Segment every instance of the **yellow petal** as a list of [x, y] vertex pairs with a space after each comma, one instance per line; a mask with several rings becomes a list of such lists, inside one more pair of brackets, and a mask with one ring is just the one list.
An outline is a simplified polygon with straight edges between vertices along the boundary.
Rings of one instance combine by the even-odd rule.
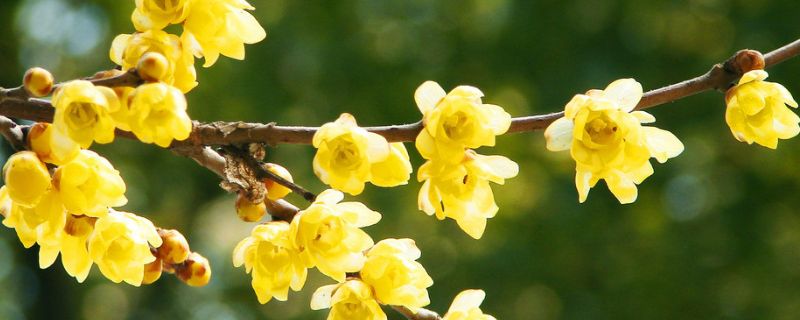
[[621, 110], [628, 112], [632, 111], [639, 102], [643, 94], [642, 85], [633, 79], [619, 79], [608, 85], [604, 91], [607, 98], [617, 101]]
[[670, 158], [672, 158], [678, 155], [684, 150], [684, 146], [675, 135], [668, 131], [653, 127], [641, 127], [646, 139], [647, 146], [650, 151], [651, 156], [656, 158], [660, 163], [664, 163]]
[[444, 89], [437, 83], [433, 81], [427, 81], [420, 85], [415, 92], [415, 100], [418, 107], [422, 114], [426, 114], [431, 110], [447, 95]]
[[752, 81], [759, 81], [764, 80], [768, 77], [768, 73], [766, 71], [762, 70], [751, 70], [743, 75], [740, 79], [737, 85], [741, 85]]
[[644, 111], [634, 111], [630, 113], [642, 124], [654, 123], [657, 119], [652, 115]]
[[545, 131], [544, 134], [546, 141], [546, 148], [551, 151], [561, 151], [570, 149], [573, 139], [574, 124], [572, 120], [565, 117], [562, 117], [550, 124]]

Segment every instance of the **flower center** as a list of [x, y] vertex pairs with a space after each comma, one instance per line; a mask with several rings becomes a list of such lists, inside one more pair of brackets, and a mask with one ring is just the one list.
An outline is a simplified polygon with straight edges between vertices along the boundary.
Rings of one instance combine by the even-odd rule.
[[619, 128], [618, 128], [617, 124], [607, 118], [601, 117], [593, 120], [586, 125], [585, 130], [588, 134], [593, 142], [603, 145], [607, 144], [613, 141]]
[[70, 128], [81, 129], [92, 127], [98, 120], [98, 116], [93, 105], [94, 104], [83, 102], [77, 102], [70, 104], [68, 109], [67, 116], [68, 125]]
[[153, 3], [160, 9], [166, 12], [168, 12], [172, 10], [176, 7], [177, 7], [178, 3], [180, 0], [154, 0]]
[[355, 144], [351, 141], [341, 141], [336, 147], [334, 151], [334, 155], [333, 160], [337, 169], [344, 169], [342, 170], [355, 169], [361, 163], [360, 154], [359, 150]]
[[445, 134], [450, 138], [454, 140], [458, 140], [464, 138], [468, 133], [471, 126], [471, 119], [466, 113], [459, 111], [451, 116], [442, 124]]

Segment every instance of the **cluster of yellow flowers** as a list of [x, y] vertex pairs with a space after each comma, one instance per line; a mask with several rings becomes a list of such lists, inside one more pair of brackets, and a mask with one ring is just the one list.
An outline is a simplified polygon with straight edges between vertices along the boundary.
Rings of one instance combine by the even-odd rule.
[[[511, 118], [500, 106], [481, 103], [482, 92], [476, 88], [468, 86], [459, 86], [447, 94], [436, 82], [428, 81], [421, 85], [415, 93], [415, 99], [422, 114], [424, 127], [416, 139], [416, 147], [427, 162], [420, 167], [417, 180], [424, 183], [419, 194], [419, 209], [442, 220], [446, 217], [454, 219], [465, 232], [476, 239], [480, 238], [485, 230], [486, 219], [494, 216], [498, 211], [489, 182], [503, 184], [504, 180], [518, 175], [518, 165], [504, 156], [484, 156], [475, 152], [472, 148], [495, 145], [495, 136], [505, 133], [510, 126]], [[406, 184], [412, 170], [407, 151], [402, 143], [390, 143], [383, 137], [359, 127], [351, 115], [343, 114], [334, 122], [325, 124], [314, 134], [313, 145], [318, 149], [313, 162], [314, 171], [323, 182], [336, 189], [356, 195], [363, 191], [364, 183], [369, 181], [378, 186], [388, 187]]]
[[[145, 267], [158, 262], [158, 276], [161, 272], [159, 256], [151, 254], [151, 248], [166, 250], [176, 245], [168, 245], [161, 249], [163, 241], [156, 228], [149, 220], [133, 214], [112, 209], [126, 204], [125, 185], [117, 170], [104, 158], [91, 151], [81, 149], [71, 158], [62, 160], [57, 164], [48, 160], [52, 156], [48, 141], [52, 136], [45, 134], [52, 129], [50, 125], [41, 123], [34, 126], [29, 136], [32, 151], [21, 151], [11, 156], [3, 169], [4, 185], [0, 190], [0, 212], [5, 218], [2, 224], [14, 229], [23, 245], [27, 248], [39, 244], [39, 263], [41, 268], [46, 268], [54, 263], [60, 253], [65, 271], [80, 282], [85, 280], [93, 264], [97, 265], [103, 275], [114, 282], [124, 282], [137, 286], [155, 281], [152, 271], [149, 281]], [[181, 265], [185, 259], [171, 259], [168, 264]], [[53, 166], [52, 175], [47, 163]], [[184, 239], [177, 244], [186, 244]]]
[[590, 189], [601, 179], [605, 180], [610, 190], [621, 203], [630, 203], [636, 200], [638, 192], [636, 186], [654, 172], [649, 160], [652, 156], [661, 163], [681, 153], [684, 148], [681, 142], [670, 132], [653, 127], [642, 126], [642, 124], [655, 122], [655, 117], [643, 111], [633, 111], [643, 94], [641, 85], [633, 79], [622, 79], [613, 82], [604, 90], [590, 90], [585, 94], [577, 94], [566, 106], [564, 116], [551, 124], [544, 133], [547, 143], [547, 149], [553, 151], [570, 150], [572, 157], [576, 162], [576, 173], [575, 182], [578, 190], [580, 203], [585, 201]]
[[416, 148], [427, 162], [420, 167], [417, 177], [420, 182], [424, 182], [419, 193], [418, 205], [419, 209], [442, 220], [446, 217], [453, 218], [466, 233], [476, 239], [481, 238], [485, 229], [487, 219], [493, 217], [498, 210], [489, 182], [503, 184], [505, 179], [512, 178], [518, 174], [518, 164], [503, 156], [484, 156], [470, 149], [495, 145], [495, 137], [506, 132], [511, 124], [511, 116], [499, 106], [481, 103], [483, 94], [479, 89], [468, 86], [460, 86], [447, 93], [435, 82], [429, 81], [422, 84], [415, 92], [415, 98], [418, 108], [422, 112], [424, 128], [416, 138]]

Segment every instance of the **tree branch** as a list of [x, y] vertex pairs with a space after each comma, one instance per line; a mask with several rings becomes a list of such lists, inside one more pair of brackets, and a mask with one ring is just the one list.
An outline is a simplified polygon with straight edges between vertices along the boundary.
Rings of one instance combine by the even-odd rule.
[[[188, 145], [205, 145], [209, 146], [238, 145], [255, 142], [273, 145], [282, 144], [310, 144], [318, 127], [292, 126], [279, 126], [272, 123], [218, 122], [210, 123], [195, 122], [190, 138], [185, 141], [173, 143], [173, 148]], [[751, 63], [755, 50], [742, 50], [723, 63], [715, 66], [705, 74], [691, 79], [646, 92], [636, 109], [645, 109], [660, 105], [713, 89], [725, 90], [749, 68], [745, 64]], [[40, 99], [20, 99], [9, 93], [20, 88], [8, 89], [0, 89], [0, 115], [37, 121], [52, 122], [53, 109], [48, 101]], [[421, 122], [408, 124], [370, 127], [364, 129], [384, 136], [391, 142], [412, 142], [423, 127]], [[513, 118], [508, 133], [515, 133], [542, 130], [555, 120], [563, 116], [563, 111], [547, 114]], [[800, 54], [800, 39], [770, 52], [763, 56], [763, 67], [771, 67]], [[142, 82], [134, 70], [133, 70], [116, 77], [92, 80], [96, 85], [115, 86], [132, 86]], [[133, 137], [130, 133], [117, 130], [118, 134], [128, 137]]]
[[416, 314], [409, 309], [405, 307], [401, 306], [391, 306], [394, 310], [401, 314], [405, 317], [410, 320], [440, 320], [442, 319], [437, 313], [427, 309], [420, 308]]
[[0, 115], [0, 134], [10, 143], [13, 148], [17, 151], [25, 150], [25, 136], [21, 126], [17, 125], [15, 122], [8, 118]]

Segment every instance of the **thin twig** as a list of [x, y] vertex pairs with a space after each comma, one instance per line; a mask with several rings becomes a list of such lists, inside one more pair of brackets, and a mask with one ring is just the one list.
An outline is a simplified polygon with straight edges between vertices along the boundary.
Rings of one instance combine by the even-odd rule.
[[427, 309], [421, 308], [415, 313], [409, 309], [405, 307], [401, 306], [391, 306], [394, 310], [401, 314], [405, 317], [410, 320], [440, 320], [442, 319], [437, 313]]
[[17, 125], [15, 122], [8, 118], [0, 115], [0, 133], [11, 145], [16, 151], [20, 151], [25, 149], [25, 142], [24, 133], [21, 126]]

